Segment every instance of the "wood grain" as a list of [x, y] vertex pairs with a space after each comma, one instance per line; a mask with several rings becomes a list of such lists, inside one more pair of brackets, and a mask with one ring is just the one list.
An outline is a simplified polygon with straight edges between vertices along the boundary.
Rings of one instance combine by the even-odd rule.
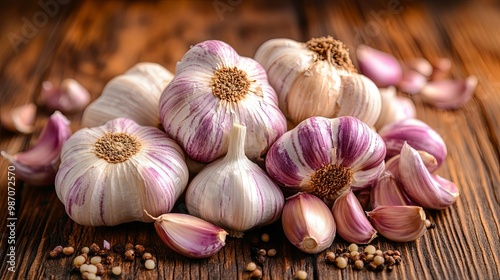
[[[57, 83], [68, 77], [78, 79], [96, 99], [107, 82], [140, 61], [158, 62], [174, 73], [176, 63], [191, 46], [206, 39], [218, 39], [229, 43], [242, 55], [251, 57], [263, 42], [272, 38], [285, 37], [303, 41], [315, 36], [331, 35], [344, 41], [354, 51], [358, 45], [365, 44], [393, 54], [402, 61], [422, 56], [433, 62], [443, 56], [453, 60], [452, 76], [460, 79], [474, 74], [479, 80], [479, 86], [473, 99], [460, 109], [447, 111], [436, 109], [426, 104], [417, 96], [411, 96], [417, 107], [417, 116], [436, 130], [447, 143], [448, 157], [438, 174], [455, 182], [461, 190], [459, 201], [444, 211], [427, 211], [427, 216], [438, 225], [414, 243], [395, 243], [379, 237], [374, 243], [382, 248], [401, 250], [404, 264], [389, 272], [355, 271], [350, 267], [342, 271], [325, 262], [324, 254], [308, 255], [293, 247], [286, 239], [279, 223], [249, 232], [241, 239], [229, 238], [225, 247], [213, 257], [201, 260], [192, 260], [176, 254], [166, 247], [157, 236], [151, 224], [133, 223], [112, 227], [86, 227], [73, 223], [66, 214], [52, 187], [38, 188], [16, 181], [16, 273], [8, 272], [7, 259], [7, 160], [0, 160], [0, 217], [1, 223], [0, 274], [3, 279], [79, 279], [79, 274], [72, 271], [72, 258], [50, 259], [47, 253], [57, 245], [71, 245], [78, 249], [106, 240], [113, 244], [141, 244], [156, 257], [158, 266], [153, 271], [146, 271], [140, 259], [126, 263], [118, 253], [115, 260], [123, 266], [123, 279], [248, 279], [250, 275], [244, 269], [247, 263], [255, 260], [254, 248], [275, 248], [279, 253], [262, 264], [264, 279], [293, 279], [298, 270], [306, 270], [310, 279], [500, 279], [500, 171], [500, 31], [500, 7], [496, 1], [449, 1], [441, 2], [401, 0], [353, 1], [218, 1], [228, 5], [224, 11], [215, 9], [214, 1], [60, 1], [57, 11], [16, 47], [11, 42], [12, 34], [22, 35], [26, 21], [34, 23], [34, 15], [45, 10], [35, 1], [1, 1], [2, 20], [0, 24], [0, 109], [4, 110], [38, 100], [41, 82], [48, 80]], [[50, 113], [40, 107], [34, 135], [24, 136], [1, 129], [0, 149], [13, 153], [24, 150], [34, 144]], [[73, 132], [79, 128], [81, 114], [68, 115]], [[264, 231], [272, 236], [270, 243], [254, 242]], [[349, 245], [337, 236], [331, 250]]]

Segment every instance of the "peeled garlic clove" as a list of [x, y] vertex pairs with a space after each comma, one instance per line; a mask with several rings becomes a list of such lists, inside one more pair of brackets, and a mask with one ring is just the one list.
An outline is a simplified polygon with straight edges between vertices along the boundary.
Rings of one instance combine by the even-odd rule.
[[399, 120], [410, 118], [415, 118], [416, 114], [416, 109], [413, 101], [409, 98], [401, 96], [397, 96], [397, 91], [395, 87], [391, 86], [391, 87], [379, 89], [381, 98], [381, 108], [379, 117], [374, 125], [375, 129], [379, 130], [386, 125], [395, 122]]
[[305, 193], [298, 193], [288, 198], [283, 209], [282, 218], [282, 223], [284, 232], [290, 242], [299, 249], [304, 252], [312, 254], [318, 253], [331, 246], [336, 234], [336, 225], [332, 214], [330, 210], [324, 202], [316, 196]]
[[425, 123], [417, 119], [404, 119], [385, 126], [380, 130], [378, 132], [384, 141], [387, 149], [386, 159], [389, 159], [394, 156], [399, 154], [404, 143], [406, 142], [415, 149], [424, 151], [432, 155], [436, 158], [438, 166], [441, 166], [447, 155], [447, 149], [443, 139], [441, 137], [435, 130]]
[[185, 199], [188, 212], [193, 215], [215, 224], [227, 230], [232, 237], [241, 237], [245, 231], [274, 222], [279, 219], [285, 202], [283, 194], [279, 188], [263, 169], [248, 159], [245, 154], [246, 127], [235, 123], [231, 131], [228, 153], [223, 158], [215, 161], [203, 168], [193, 179], [186, 190]]
[[18, 178], [31, 185], [35, 185], [40, 186], [53, 184], [58, 168], [62, 148], [64, 143], [71, 135], [70, 123], [68, 119], [58, 111], [53, 113], [44, 127], [35, 145], [28, 150], [12, 155], [11, 155], [2, 150], [1, 155], [8, 160], [15, 167], [15, 171]]
[[51, 110], [58, 110], [65, 113], [69, 113], [83, 110], [89, 103], [91, 98], [89, 92], [78, 82], [76, 80], [67, 78], [62, 81], [60, 87], [56, 87], [49, 81], [42, 82], [41, 98], [46, 107]]
[[348, 242], [359, 244], [367, 244], [377, 237], [377, 232], [368, 219], [362, 207], [352, 191], [348, 191], [337, 199], [332, 207], [332, 211], [337, 227], [337, 233]]
[[29, 134], [33, 132], [37, 109], [36, 104], [31, 103], [16, 107], [10, 110], [4, 108], [1, 113], [1, 123], [3, 127], [11, 131], [16, 132], [20, 132], [25, 134]]
[[159, 127], [161, 126], [158, 109], [159, 100], [163, 90], [172, 79], [174, 75], [159, 64], [146, 62], [142, 62], [135, 65], [123, 74], [116, 77], [109, 81], [104, 88], [100, 96], [94, 101], [84, 110], [82, 118], [82, 126], [87, 127], [93, 127], [102, 125], [113, 119], [121, 117], [133, 120], [140, 125]]
[[372, 189], [371, 196], [371, 204], [373, 208], [380, 206], [400, 206], [411, 205], [415, 204], [407, 197], [402, 188], [401, 183], [397, 180], [395, 176], [389, 172], [386, 172], [382, 175], [381, 175], [375, 184]]
[[380, 98], [378, 90], [371, 80], [359, 74], [352, 63], [347, 46], [342, 42], [331, 37], [332, 36], [313, 38], [304, 43], [286, 39], [274, 39], [267, 41], [260, 46], [255, 55], [255, 59], [261, 63], [268, 74], [269, 82], [276, 90], [279, 102], [279, 107], [293, 124], [297, 124], [306, 119], [313, 116], [321, 116], [329, 118], [348, 115], [356, 117], [370, 126], [374, 124], [380, 111]]
[[367, 213], [370, 221], [378, 232], [379, 234], [392, 241], [399, 242], [409, 242], [419, 239], [427, 230], [425, 224], [426, 216], [422, 207], [416, 206], [380, 206]]
[[421, 157], [418, 152], [407, 143], [405, 143], [402, 148], [399, 163], [399, 177], [404, 189], [404, 191], [413, 202], [425, 208], [434, 209], [443, 209], [453, 204], [459, 195], [459, 190], [455, 184], [437, 175], [434, 175], [429, 172]]
[[420, 74], [427, 78], [430, 77], [433, 71], [433, 67], [431, 63], [427, 60], [423, 58], [414, 58], [403, 64], [409, 69], [415, 71]]
[[406, 70], [403, 74], [402, 78], [398, 85], [398, 87], [400, 90], [409, 94], [416, 94], [420, 92], [425, 87], [428, 82], [426, 77], [420, 73], [416, 71], [410, 70]]
[[351, 188], [361, 189], [375, 182], [384, 169], [385, 146], [380, 136], [364, 123], [353, 117], [344, 116], [332, 119], [321, 117], [311, 117], [302, 122], [293, 129], [287, 132], [272, 145], [266, 157], [266, 168], [269, 175], [285, 189], [292, 191], [302, 191], [314, 194], [324, 199], [333, 201], [344, 192]]
[[402, 69], [399, 61], [394, 56], [365, 45], [359, 45], [356, 51], [360, 72], [369, 78], [379, 87], [386, 87], [396, 85], [399, 83], [402, 77]]
[[134, 221], [151, 222], [150, 218], [143, 211], [144, 209], [156, 216], [169, 212], [188, 184], [188, 171], [183, 151], [180, 146], [159, 129], [148, 126], [140, 126], [132, 120], [124, 118], [118, 118], [108, 122], [103, 126], [81, 129], [73, 134], [65, 143], [62, 150], [60, 167], [55, 180], [55, 189], [58, 197], [64, 205], [66, 211], [70, 218], [78, 224], [92, 226], [114, 225]]
[[252, 161], [260, 161], [272, 143], [286, 131], [287, 125], [285, 117], [278, 107], [278, 101], [276, 93], [273, 88], [269, 85], [266, 72], [255, 60], [239, 56], [233, 48], [224, 42], [215, 40], [208, 40], [193, 46], [183, 57], [176, 67], [176, 75], [170, 84], [166, 87], [161, 96], [159, 108], [161, 121], [166, 132], [182, 146], [190, 158], [196, 161], [207, 163], [211, 162], [221, 157], [227, 152], [230, 132], [233, 123], [238, 123], [246, 126], [249, 131], [245, 144], [245, 153]]
[[473, 96], [479, 80], [474, 76], [470, 76], [464, 80], [447, 80], [431, 81], [422, 89], [421, 94], [425, 102], [426, 102], [437, 108], [444, 109], [455, 109], [467, 103]]
[[228, 233], [223, 229], [204, 220], [187, 214], [175, 213], [167, 213], [156, 218], [150, 217], [155, 220], [154, 226], [157, 233], [163, 242], [172, 250], [187, 257], [194, 258], [206, 258], [215, 254], [225, 246], [226, 237]]

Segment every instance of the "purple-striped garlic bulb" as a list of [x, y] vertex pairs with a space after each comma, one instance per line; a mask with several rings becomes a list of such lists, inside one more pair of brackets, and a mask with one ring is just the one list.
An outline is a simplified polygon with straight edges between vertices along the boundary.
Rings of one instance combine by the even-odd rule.
[[358, 73], [351, 60], [348, 49], [344, 43], [331, 37], [332, 36], [313, 38], [305, 43], [283, 38], [272, 39], [265, 42], [258, 49], [254, 57], [267, 71], [270, 83], [277, 92], [280, 108], [294, 125], [312, 116], [321, 116], [330, 118], [342, 116], [354, 116], [370, 126], [374, 125], [380, 113], [381, 107], [381, 100], [379, 91], [375, 83], [365, 76]]
[[84, 128], [74, 133], [65, 143], [62, 150], [60, 167], [55, 180], [55, 189], [58, 197], [65, 206], [65, 210], [72, 220], [82, 225], [99, 226], [110, 226], [132, 221], [152, 222], [153, 220], [143, 211], [145, 210], [155, 216], [167, 213], [173, 208], [175, 202], [184, 190], [188, 182], [188, 171], [183, 151], [180, 146], [159, 129], [147, 126], [141, 126], [128, 118], [119, 118], [110, 121], [100, 127]]
[[275, 140], [285, 132], [287, 127], [286, 120], [282, 112], [278, 108], [276, 91], [269, 85], [265, 70], [253, 59], [239, 56], [233, 48], [224, 42], [213, 40], [207, 40], [192, 47], [177, 64], [175, 76], [162, 93], [159, 106], [160, 118], [166, 133], [178, 142], [186, 152], [188, 156], [196, 161], [207, 163], [223, 156], [227, 151], [229, 142], [228, 138], [233, 123], [243, 124], [249, 132], [245, 142], [245, 154], [252, 160], [259, 160]]
[[293, 191], [300, 191], [312, 193], [328, 201], [333, 201], [343, 193], [351, 189], [358, 190], [373, 184], [384, 170], [384, 160], [386, 149], [382, 138], [367, 125], [354, 117], [346, 116], [332, 119], [321, 117], [312, 117], [305, 120], [279, 138], [271, 147], [266, 157], [266, 167], [268, 174], [286, 189]]
[[244, 152], [246, 128], [239, 124], [235, 124], [231, 131], [228, 153], [222, 158], [211, 163], [202, 169], [193, 179], [186, 190], [185, 199], [187, 209], [190, 214], [201, 218], [225, 229], [232, 237], [241, 237], [245, 231], [274, 222], [280, 218], [285, 201], [281, 190], [259, 165], [249, 160]]

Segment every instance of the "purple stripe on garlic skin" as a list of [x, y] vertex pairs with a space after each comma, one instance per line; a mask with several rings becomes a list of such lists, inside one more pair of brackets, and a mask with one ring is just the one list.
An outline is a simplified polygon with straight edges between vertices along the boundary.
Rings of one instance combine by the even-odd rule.
[[446, 145], [440, 135], [432, 128], [421, 120], [415, 119], [404, 119], [390, 124], [383, 127], [379, 132], [380, 135], [384, 141], [387, 149], [386, 159], [389, 159], [394, 156], [400, 154], [401, 149], [406, 142], [415, 149], [424, 151], [432, 155], [437, 159], [437, 168], [443, 163], [447, 155], [447, 150]]

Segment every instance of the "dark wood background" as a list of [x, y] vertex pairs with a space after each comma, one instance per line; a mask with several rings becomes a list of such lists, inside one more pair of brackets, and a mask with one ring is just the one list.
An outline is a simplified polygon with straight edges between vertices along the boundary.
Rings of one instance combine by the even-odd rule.
[[[310, 279], [500, 279], [500, 226], [499, 149], [500, 133], [500, 3], [496, 1], [423, 1], [413, 0], [339, 1], [254, 1], [246, 0], [182, 1], [78, 1], [58, 0], [56, 12], [34, 19], [42, 9], [37, 1], [0, 1], [0, 101], [2, 110], [38, 100], [41, 82], [48, 80], [57, 83], [68, 77], [78, 79], [96, 99], [106, 83], [138, 62], [145, 61], [158, 62], [174, 73], [176, 63], [190, 46], [207, 39], [220, 39], [232, 45], [242, 56], [253, 56], [260, 44], [271, 38], [286, 37], [302, 41], [318, 36], [331, 35], [342, 40], [353, 49], [360, 44], [365, 44], [393, 54], [402, 61], [423, 56], [432, 62], [441, 57], [449, 57], [453, 61], [452, 76], [463, 78], [471, 74], [478, 76], [479, 85], [473, 99], [460, 109], [448, 111], [436, 110], [415, 97], [418, 118], [432, 126], [445, 139], [449, 154], [438, 174], [455, 182], [462, 191], [458, 201], [446, 210], [426, 212], [437, 226], [414, 243], [393, 243], [379, 237], [374, 243], [386, 249], [396, 249], [402, 251], [403, 263], [391, 272], [356, 271], [351, 268], [341, 270], [325, 263], [324, 254], [307, 255], [290, 245], [277, 224], [247, 233], [244, 239], [228, 238], [226, 247], [210, 259], [192, 260], [173, 253], [157, 237], [152, 224], [131, 223], [114, 227], [85, 227], [77, 225], [68, 218], [52, 187], [38, 188], [16, 181], [16, 272], [7, 271], [7, 175], [8, 161], [0, 159], [0, 230], [2, 234], [0, 252], [0, 279], [79, 279], [79, 274], [71, 272], [71, 258], [49, 259], [48, 252], [57, 245], [73, 245], [76, 249], [106, 240], [113, 244], [140, 243], [157, 258], [158, 268], [147, 272], [139, 260], [123, 264], [123, 279], [247, 279], [250, 275], [244, 271], [246, 263], [252, 260], [250, 239], [268, 231], [273, 240], [259, 246], [277, 249], [278, 254], [263, 264], [264, 279], [292, 279], [298, 270], [306, 270]], [[35, 134], [27, 136], [1, 130], [0, 150], [15, 153], [33, 145], [50, 112], [41, 110], [38, 114]], [[81, 114], [69, 115], [73, 132], [78, 130]], [[37, 23], [36, 31], [22, 35], [25, 22]], [[348, 244], [337, 237], [331, 249]], [[25, 37], [22, 41], [11, 43], [12, 34]], [[216, 10], [214, 3], [225, 4], [228, 10]]]

